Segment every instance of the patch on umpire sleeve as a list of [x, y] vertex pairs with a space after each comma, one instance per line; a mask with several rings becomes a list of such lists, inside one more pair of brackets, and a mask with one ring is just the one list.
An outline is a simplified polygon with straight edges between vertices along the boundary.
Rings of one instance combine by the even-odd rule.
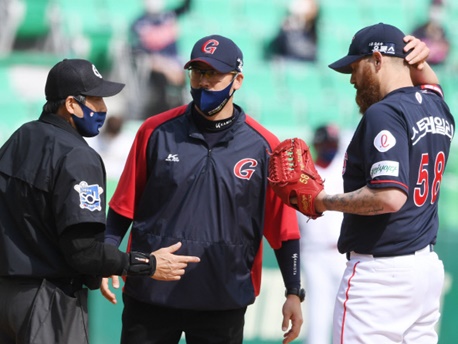
[[96, 184], [90, 185], [83, 181], [73, 187], [79, 193], [80, 203], [80, 208], [85, 209], [92, 211], [96, 210], [101, 211], [102, 209], [100, 196], [103, 192], [103, 188]]
[[380, 176], [399, 176], [399, 163], [395, 161], [379, 161], [381, 162], [374, 163], [371, 168], [370, 172], [371, 178], [374, 178]]

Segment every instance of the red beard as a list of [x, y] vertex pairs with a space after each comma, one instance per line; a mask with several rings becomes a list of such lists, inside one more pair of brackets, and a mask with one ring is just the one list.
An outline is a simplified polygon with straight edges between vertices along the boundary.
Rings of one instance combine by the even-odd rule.
[[369, 107], [375, 103], [379, 102], [382, 98], [380, 94], [380, 90], [378, 81], [374, 75], [371, 71], [369, 65], [364, 66], [363, 75], [361, 83], [355, 85], [357, 90], [356, 97], [356, 102], [360, 109], [360, 113], [363, 115]]

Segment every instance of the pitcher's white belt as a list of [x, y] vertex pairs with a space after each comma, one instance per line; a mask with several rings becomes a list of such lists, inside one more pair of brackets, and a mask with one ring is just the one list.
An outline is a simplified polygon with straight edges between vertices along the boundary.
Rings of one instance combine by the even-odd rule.
[[399, 254], [376, 255], [374, 255], [357, 253], [353, 251], [346, 254], [348, 261], [352, 258], [358, 257], [375, 258], [379, 258], [394, 257], [398, 256], [415, 255], [424, 255], [434, 251], [434, 244], [430, 244], [421, 249], [411, 253]]

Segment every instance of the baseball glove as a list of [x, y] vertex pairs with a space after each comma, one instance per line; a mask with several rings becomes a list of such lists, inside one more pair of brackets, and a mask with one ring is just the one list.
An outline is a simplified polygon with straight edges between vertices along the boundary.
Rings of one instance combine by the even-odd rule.
[[[269, 168], [269, 182], [274, 192], [282, 199], [284, 203], [298, 210], [313, 220], [323, 215], [315, 211], [314, 199], [324, 188], [324, 182], [315, 167], [309, 148], [305, 142], [298, 138], [293, 138], [281, 142], [270, 155]], [[297, 205], [290, 202], [292, 197], [297, 197]]]

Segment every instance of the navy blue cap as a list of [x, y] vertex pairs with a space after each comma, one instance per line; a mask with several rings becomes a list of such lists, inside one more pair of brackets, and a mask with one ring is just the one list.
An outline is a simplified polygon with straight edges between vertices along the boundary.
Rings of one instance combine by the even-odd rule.
[[94, 65], [89, 61], [81, 59], [64, 59], [53, 67], [48, 74], [45, 89], [46, 100], [61, 100], [71, 96], [83, 95], [88, 96], [105, 97], [114, 96], [122, 90], [125, 84], [105, 80]]
[[232, 71], [242, 72], [243, 66], [243, 54], [237, 45], [231, 40], [225, 37], [218, 35], [211, 35], [202, 38], [196, 42], [191, 53], [191, 59], [185, 64], [184, 69], [187, 69], [192, 63], [199, 62], [206, 63], [219, 72], [224, 73], [228, 73]]
[[403, 58], [408, 54], [403, 50], [406, 44], [403, 39], [405, 35], [403, 32], [394, 26], [382, 23], [380, 23], [366, 27], [358, 31], [353, 38], [349, 48], [348, 55], [329, 65], [330, 68], [338, 72], [346, 74], [351, 74], [352, 71], [350, 65], [365, 56], [373, 55], [371, 53], [378, 51], [383, 54]]

